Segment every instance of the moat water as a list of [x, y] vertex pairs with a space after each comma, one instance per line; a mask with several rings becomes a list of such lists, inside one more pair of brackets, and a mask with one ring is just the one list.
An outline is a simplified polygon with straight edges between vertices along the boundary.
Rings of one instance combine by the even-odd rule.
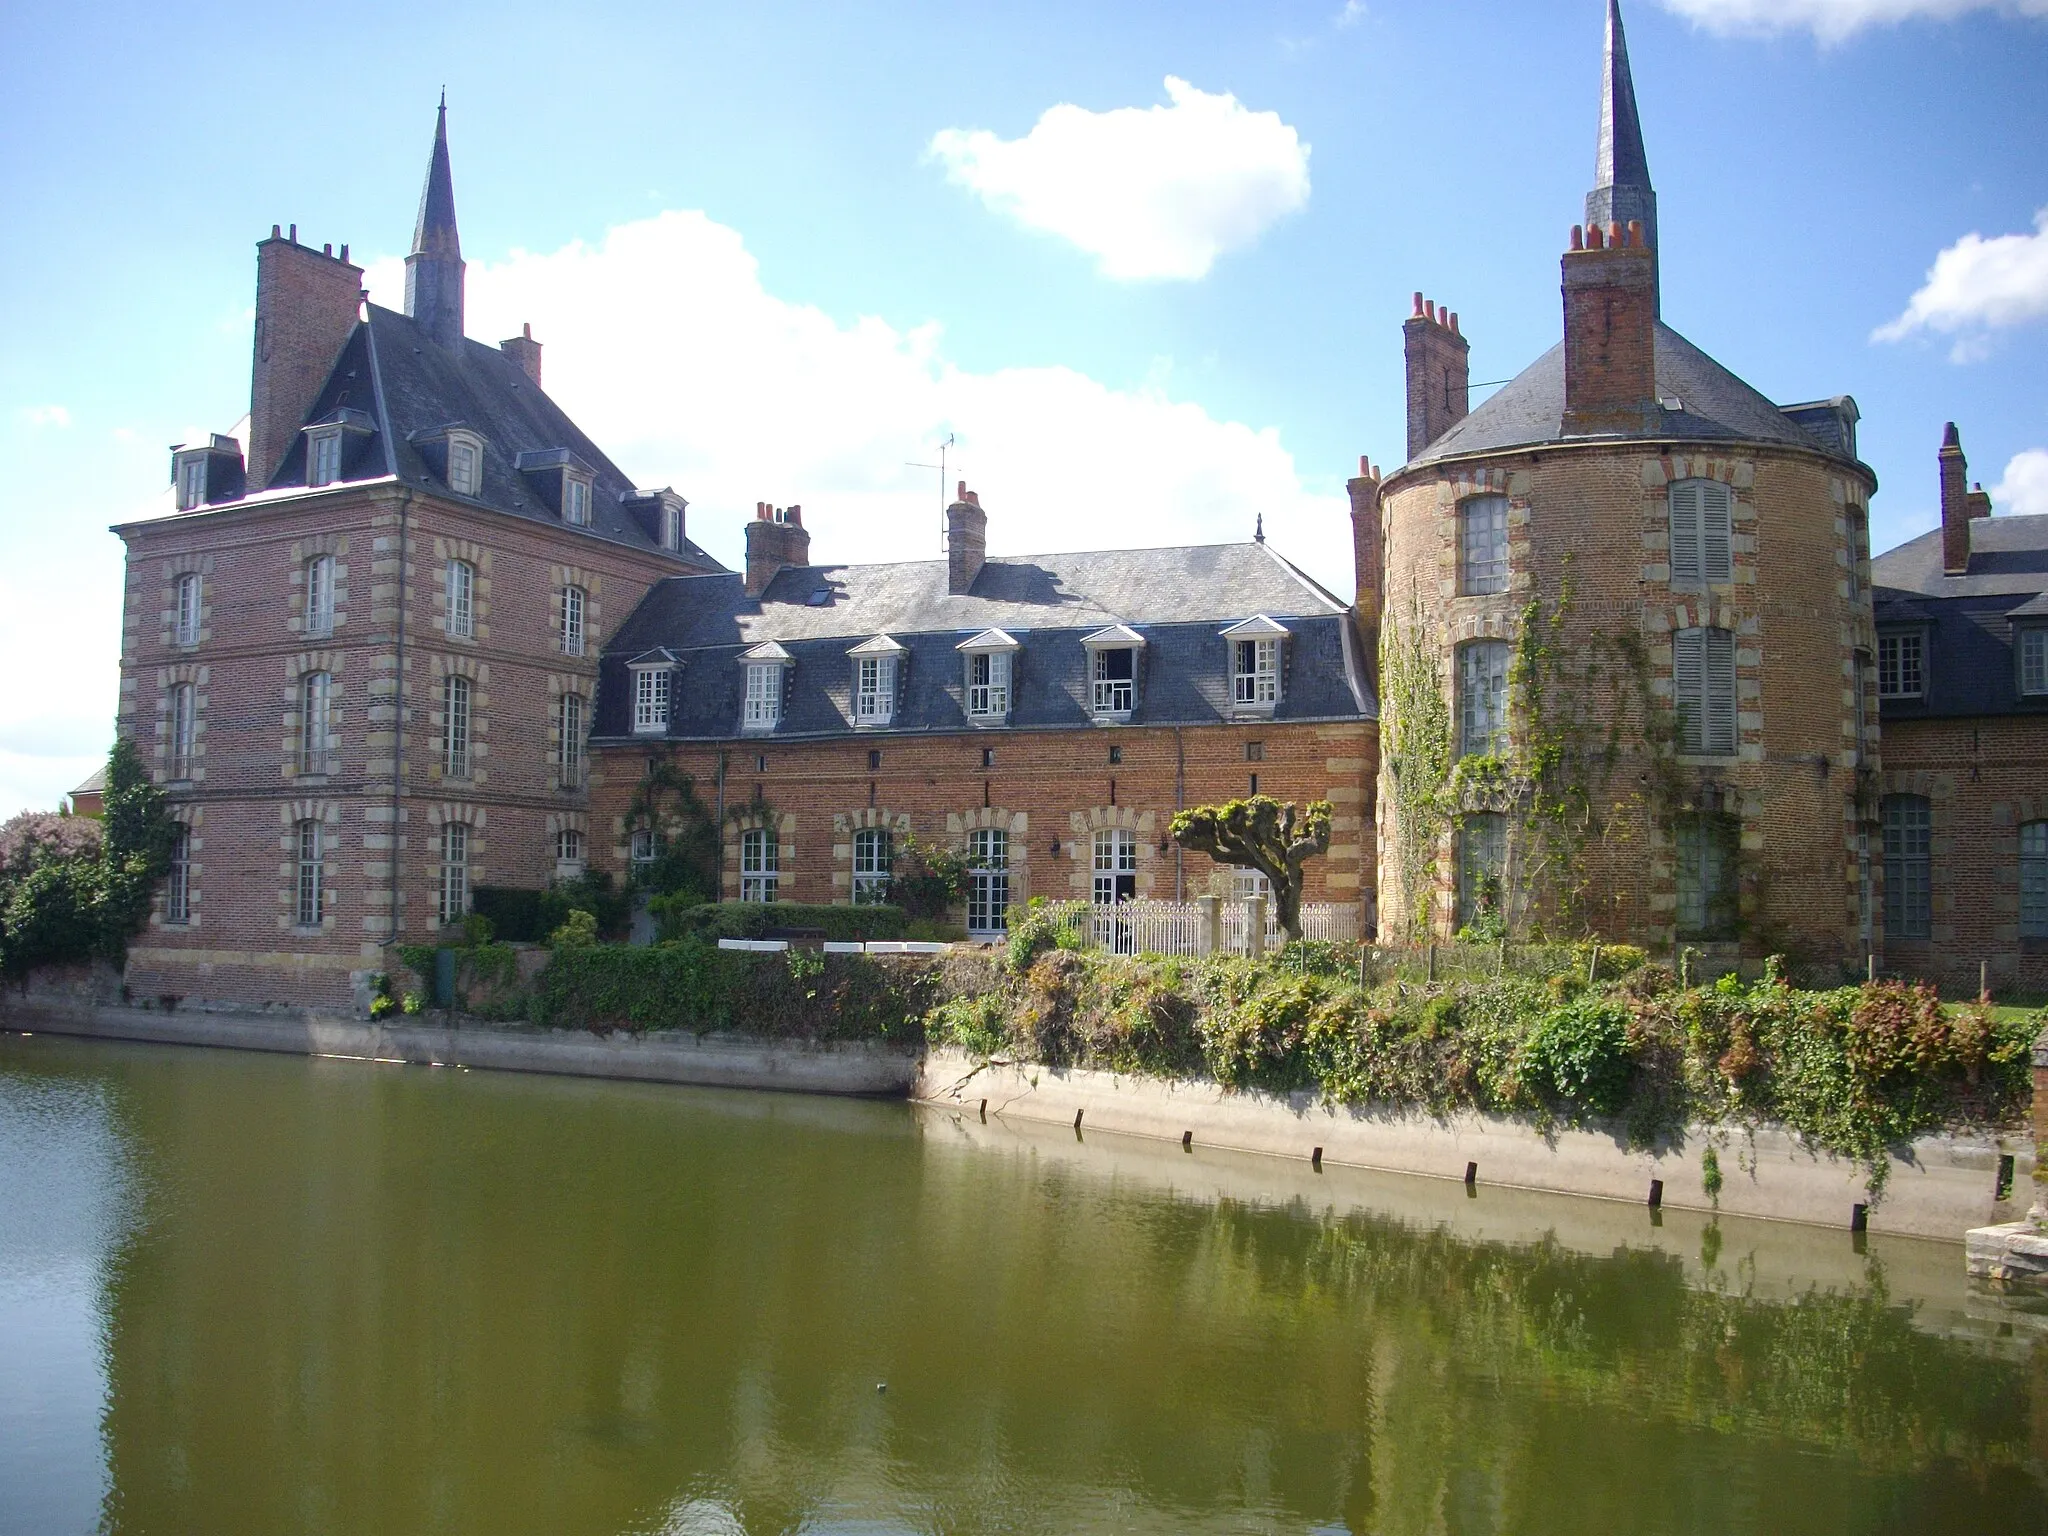
[[1967, 1288], [1959, 1248], [1704, 1218], [1366, 1175], [997, 1124], [907, 1107], [0, 1035], [0, 1533], [256, 1533], [1285, 1532], [2007, 1532], [2048, 1529], [2048, 1320]]

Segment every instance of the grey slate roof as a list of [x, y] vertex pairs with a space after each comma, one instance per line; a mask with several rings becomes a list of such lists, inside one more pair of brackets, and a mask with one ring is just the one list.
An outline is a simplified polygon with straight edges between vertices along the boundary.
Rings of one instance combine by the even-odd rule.
[[968, 729], [959, 643], [996, 627], [1017, 639], [1010, 729], [1089, 725], [1087, 635], [1116, 623], [1130, 625], [1144, 640], [1135, 724], [1212, 724], [1230, 717], [1227, 626], [1263, 613], [1288, 628], [1278, 720], [1373, 719], [1378, 710], [1366, 684], [1363, 651], [1348, 607], [1262, 543], [991, 558], [967, 594], [949, 595], [944, 560], [868, 565], [818, 565], [781, 570], [758, 600], [748, 597], [738, 574], [674, 577], [656, 584], [606, 646], [592, 734], [619, 738], [630, 734], [629, 660], [662, 647], [683, 662], [672, 686], [672, 738], [738, 740], [742, 698], [741, 651], [770, 640], [791, 654], [781, 726], [768, 739], [851, 734], [851, 648], [881, 634], [904, 645], [895, 718], [884, 734]]
[[[1678, 400], [1678, 410], [1659, 410], [1654, 426], [1632, 436], [1687, 441], [1727, 440], [1785, 444], [1847, 457], [1835, 443], [1805, 429], [1768, 399], [1659, 320], [1654, 327], [1655, 381], [1658, 398]], [[1564, 347], [1561, 341], [1415, 457], [1416, 464], [1501, 449], [1575, 440], [1564, 433]]]
[[[349, 435], [341, 473], [344, 481], [392, 477], [444, 496], [453, 496], [414, 444], [415, 435], [451, 425], [467, 426], [485, 438], [482, 488], [473, 501], [502, 512], [561, 526], [559, 517], [516, 466], [519, 454], [568, 449], [593, 470], [592, 520], [587, 533], [644, 550], [658, 549], [659, 529], [625, 504], [633, 484], [513, 359], [495, 347], [466, 338], [457, 349], [435, 344], [409, 316], [370, 304], [307, 418], [315, 422], [341, 411], [365, 412], [373, 431]], [[303, 433], [284, 459], [271, 489], [305, 485], [306, 447]], [[681, 557], [707, 570], [722, 569], [717, 561], [687, 538]]]
[[1942, 530], [1937, 527], [1875, 558], [1873, 568], [1875, 620], [1880, 631], [1918, 628], [1926, 637], [1924, 697], [1882, 700], [1882, 719], [1949, 718], [2007, 714], [2048, 715], [2048, 697], [2019, 695], [2015, 647], [2018, 626], [2048, 624], [2048, 515], [1980, 517], [1970, 521], [1971, 549], [1967, 572], [1951, 576], [1944, 572]]

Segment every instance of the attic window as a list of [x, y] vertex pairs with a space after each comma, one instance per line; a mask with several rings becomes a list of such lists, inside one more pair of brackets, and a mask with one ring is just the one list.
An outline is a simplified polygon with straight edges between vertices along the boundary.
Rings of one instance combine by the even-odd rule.
[[807, 606], [818, 607], [829, 606], [832, 597], [831, 588], [821, 587], [812, 591], [806, 600]]
[[449, 432], [447, 447], [447, 485], [454, 494], [473, 497], [480, 495], [482, 487], [482, 444], [480, 439], [468, 433]]
[[342, 431], [337, 427], [309, 433], [307, 440], [307, 486], [321, 487], [335, 482], [341, 478], [342, 451]]
[[1146, 643], [1133, 629], [1119, 623], [1084, 637], [1082, 644], [1090, 654], [1090, 712], [1099, 721], [1120, 721], [1128, 719], [1135, 710], [1138, 650]]
[[1238, 713], [1269, 714], [1278, 703], [1282, 692], [1282, 643], [1289, 632], [1284, 626], [1263, 614], [1221, 631], [1228, 644], [1232, 679], [1232, 707]]
[[956, 647], [965, 657], [967, 714], [971, 720], [981, 724], [1000, 723], [1006, 720], [1011, 708], [1013, 676], [1013, 657], [1020, 647], [1014, 638], [1000, 629], [990, 629], [971, 638]]
[[661, 544], [664, 549], [675, 551], [681, 549], [682, 537], [682, 510], [675, 506], [667, 506], [663, 508]]
[[674, 664], [666, 659], [651, 663], [631, 666], [634, 684], [633, 695], [634, 702], [633, 731], [637, 734], [662, 734], [668, 730], [671, 696], [671, 682]]
[[176, 488], [176, 504], [179, 510], [190, 510], [203, 506], [206, 500], [207, 463], [205, 454], [180, 455], [176, 464], [175, 482]]
[[887, 635], [878, 635], [856, 647], [850, 653], [854, 666], [853, 689], [853, 715], [855, 726], [888, 726], [893, 719], [900, 663], [906, 648]]
[[572, 473], [565, 473], [563, 481], [563, 517], [565, 522], [577, 526], [588, 526], [591, 519], [591, 482], [587, 479]]
[[747, 731], [772, 731], [780, 724], [783, 707], [786, 669], [793, 665], [793, 659], [783, 647], [771, 640], [753, 647], [741, 655], [744, 682], [742, 728]]

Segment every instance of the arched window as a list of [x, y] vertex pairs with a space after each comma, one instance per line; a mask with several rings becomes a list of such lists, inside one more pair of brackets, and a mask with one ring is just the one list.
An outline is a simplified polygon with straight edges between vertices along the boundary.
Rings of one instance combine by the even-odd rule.
[[[584, 860], [584, 835], [579, 829], [563, 828], [556, 835], [557, 876], [581, 874]], [[564, 866], [575, 866], [566, 870]]]
[[1483, 640], [1466, 643], [1458, 650], [1459, 754], [1493, 754], [1505, 746], [1507, 726], [1507, 701], [1510, 648], [1506, 641]]
[[1499, 594], [1508, 591], [1507, 499], [1503, 496], [1482, 496], [1465, 499], [1459, 506], [1460, 590], [1465, 595]]
[[335, 589], [334, 579], [335, 563], [331, 555], [318, 555], [308, 561], [305, 570], [305, 632], [311, 637], [331, 635], [334, 625]]
[[2021, 824], [2019, 831], [2020, 913], [2019, 929], [2021, 939], [2048, 939], [2048, 820], [2037, 820]]
[[1680, 752], [1690, 755], [1735, 756], [1738, 743], [1734, 632], [1712, 627], [1679, 630], [1674, 636], [1674, 696], [1679, 718]]
[[1713, 480], [1691, 479], [1674, 482], [1668, 491], [1671, 586], [1676, 587], [1698, 587], [1732, 582], [1732, 493], [1727, 485]]
[[328, 754], [331, 726], [331, 674], [321, 671], [306, 674], [301, 681], [301, 708], [300, 773], [311, 775], [331, 772]]
[[854, 833], [852, 855], [852, 897], [855, 905], [881, 904], [888, 900], [893, 869], [893, 839], [888, 827], [861, 828]]
[[469, 911], [470, 894], [469, 875], [469, 855], [470, 829], [467, 824], [457, 821], [444, 822], [441, 829], [441, 863], [438, 914], [441, 924], [446, 925], [459, 922]]
[[1931, 938], [1931, 801], [1920, 795], [1896, 794], [1885, 797], [1882, 804], [1885, 928], [1889, 937], [1911, 939]]

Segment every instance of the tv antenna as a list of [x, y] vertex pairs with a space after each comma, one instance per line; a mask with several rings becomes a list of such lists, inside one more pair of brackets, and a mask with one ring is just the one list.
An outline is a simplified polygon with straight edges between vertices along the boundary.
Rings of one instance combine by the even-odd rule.
[[949, 432], [947, 438], [938, 446], [939, 462], [935, 464], [913, 461], [904, 461], [906, 466], [933, 469], [938, 472], [940, 551], [944, 554], [946, 547], [946, 509], [948, 504], [946, 494], [947, 480], [945, 462], [948, 450], [957, 443], [955, 433]]

